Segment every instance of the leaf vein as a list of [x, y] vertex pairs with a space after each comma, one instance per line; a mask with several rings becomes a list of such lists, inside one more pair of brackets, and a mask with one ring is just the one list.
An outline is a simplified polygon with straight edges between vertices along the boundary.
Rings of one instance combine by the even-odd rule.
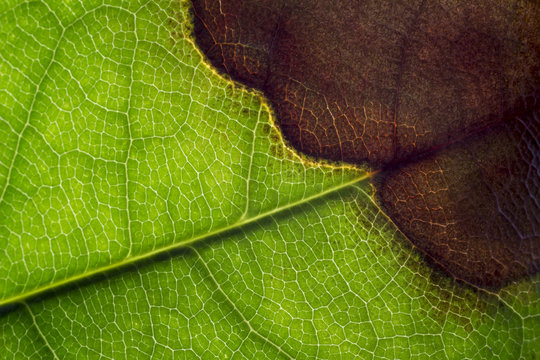
[[24, 306], [32, 319], [34, 327], [35, 327], [39, 335], [42, 339], [44, 342], [46, 346], [51, 352], [54, 358], [54, 359], [59, 360], [59, 359], [55, 352], [41, 330], [36, 320], [35, 316], [30, 307], [26, 302], [23, 302]]
[[222, 294], [226, 300], [232, 307], [242, 320], [242, 322], [246, 324], [249, 330], [249, 333], [252, 333], [273, 347], [280, 353], [290, 359], [294, 359], [294, 357], [289, 354], [278, 345], [270, 339], [264, 336], [257, 331], [251, 324], [236, 305], [229, 297], [221, 287], [222, 286], [218, 283], [208, 265], [198, 251], [194, 247], [193, 250], [197, 255], [216, 288], [218, 292]]

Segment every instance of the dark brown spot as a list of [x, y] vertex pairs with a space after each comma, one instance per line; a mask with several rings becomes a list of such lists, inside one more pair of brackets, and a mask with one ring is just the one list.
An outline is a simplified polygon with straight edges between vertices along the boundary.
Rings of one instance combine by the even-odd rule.
[[540, 266], [539, 183], [539, 135], [537, 99], [540, 89], [540, 2], [527, 0], [419, 1], [378, 2], [353, 0], [325, 1], [297, 0], [193, 0], [195, 20], [194, 29], [198, 44], [215, 66], [236, 80], [263, 91], [273, 105], [283, 134], [298, 150], [314, 156], [357, 163], [368, 162], [371, 166], [385, 170], [377, 186], [380, 199], [388, 214], [415, 245], [453, 276], [479, 286], [498, 287], [509, 281], [537, 272]]
[[385, 210], [410, 240], [433, 260], [450, 273], [470, 283], [492, 288], [499, 287], [509, 280], [536, 273], [538, 269], [540, 256], [540, 224], [538, 198], [540, 187], [540, 111], [532, 115], [507, 124], [503, 123], [493, 127], [479, 135], [472, 136], [440, 151], [403, 164], [386, 172], [378, 186], [378, 194]]

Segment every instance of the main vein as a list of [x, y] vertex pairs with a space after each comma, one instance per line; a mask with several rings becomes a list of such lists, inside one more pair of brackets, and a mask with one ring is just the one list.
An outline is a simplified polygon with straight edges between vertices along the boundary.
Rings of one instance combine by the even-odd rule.
[[22, 301], [29, 298], [48, 291], [70, 284], [89, 278], [93, 276], [124, 267], [167, 252], [184, 247], [247, 225], [275, 215], [285, 211], [302, 205], [352, 186], [372, 177], [377, 173], [375, 172], [363, 174], [349, 181], [304, 198], [273, 209], [248, 218], [242, 218], [238, 221], [227, 226], [184, 240], [141, 254], [129, 257], [115, 263], [90, 270], [64, 279], [53, 283], [49, 284], [0, 300], [0, 306]]

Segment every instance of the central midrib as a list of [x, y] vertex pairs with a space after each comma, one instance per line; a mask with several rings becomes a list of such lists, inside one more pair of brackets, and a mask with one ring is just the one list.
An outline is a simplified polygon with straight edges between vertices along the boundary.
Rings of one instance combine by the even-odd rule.
[[363, 174], [349, 181], [322, 191], [313, 195], [271, 210], [249, 218], [244, 218], [234, 223], [194, 237], [167, 245], [163, 247], [138, 255], [125, 258], [120, 261], [66, 278], [62, 280], [43, 286], [0, 300], [0, 306], [12, 304], [46, 292], [55, 289], [101, 274], [133, 264], [173, 250], [181, 248], [227, 232], [236, 229], [240, 228], [285, 211], [292, 208], [300, 206], [352, 186], [358, 183], [371, 178], [377, 173], [377, 171]]

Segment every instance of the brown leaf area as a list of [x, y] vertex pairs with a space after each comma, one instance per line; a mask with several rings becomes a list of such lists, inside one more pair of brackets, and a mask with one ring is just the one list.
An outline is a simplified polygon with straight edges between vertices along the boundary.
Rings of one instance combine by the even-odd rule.
[[501, 286], [506, 282], [537, 272], [540, 258], [540, 226], [538, 196], [540, 185], [540, 148], [538, 143], [540, 131], [540, 112], [528, 119], [511, 124], [502, 123], [480, 135], [474, 136], [428, 156], [392, 169], [385, 174], [378, 185], [379, 197], [384, 209], [413, 243], [450, 274], [474, 284], [493, 288]]
[[279, 124], [286, 138], [301, 152], [326, 159], [368, 164], [383, 170], [377, 184], [378, 196], [386, 213], [417, 247], [454, 277], [478, 286], [494, 288], [538, 271], [540, 267], [540, 231], [538, 194], [540, 189], [540, 135], [538, 95], [540, 91], [540, 2], [532, 0], [462, 0], [376, 1], [341, 0], [327, 1], [299, 0], [193, 0], [196, 38], [199, 46], [215, 66], [236, 80], [263, 91], [275, 108]]

